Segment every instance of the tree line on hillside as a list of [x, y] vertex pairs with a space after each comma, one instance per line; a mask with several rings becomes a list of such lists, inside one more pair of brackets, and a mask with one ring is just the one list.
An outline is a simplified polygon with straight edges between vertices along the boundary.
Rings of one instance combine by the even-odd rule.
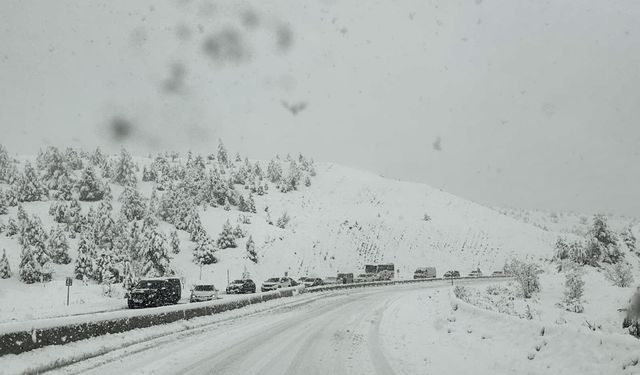
[[[73, 261], [69, 255], [69, 238], [77, 238], [78, 255], [75, 261], [74, 273], [77, 279], [107, 284], [122, 282], [129, 288], [140, 277], [164, 276], [173, 275], [175, 271], [171, 266], [171, 255], [180, 252], [179, 231], [185, 231], [190, 241], [194, 242], [193, 262], [203, 265], [217, 263], [216, 250], [237, 247], [237, 240], [247, 236], [245, 225], [251, 222], [250, 215], [257, 212], [255, 197], [268, 194], [272, 189], [282, 193], [298, 190], [303, 184], [308, 187], [316, 173], [313, 161], [301, 155], [296, 159], [288, 156], [282, 161], [278, 155], [264, 167], [258, 162], [253, 163], [237, 154], [233, 160], [220, 140], [216, 153], [205, 157], [189, 152], [184, 159], [176, 153], [160, 153], [148, 164], [142, 165], [141, 181], [154, 183], [151, 196], [145, 199], [138, 188], [140, 166], [123, 147], [116, 157], [104, 154], [98, 147], [92, 154], [68, 148], [63, 152], [51, 146], [36, 156], [35, 165], [25, 160], [20, 174], [18, 161], [10, 157], [5, 148], [0, 144], [0, 183], [9, 185], [8, 189], [0, 189], [0, 215], [7, 215], [10, 207], [17, 207], [17, 216], [9, 218], [6, 224], [0, 219], [0, 233], [16, 238], [21, 248], [18, 276], [25, 283], [44, 282], [52, 279], [52, 264], [68, 264]], [[227, 220], [214, 240], [201, 223], [200, 210], [216, 207], [229, 211], [236, 208], [240, 213], [236, 226]], [[51, 201], [49, 213], [56, 225], [46, 232], [40, 218], [27, 213], [24, 204], [37, 201]], [[110, 183], [122, 186], [122, 194], [117, 198], [121, 204], [120, 212], [114, 212]], [[0, 278], [12, 277], [12, 273], [5, 252], [0, 260]], [[253, 239], [250, 235], [246, 242], [247, 258], [256, 263], [258, 258]], [[285, 211], [274, 223], [266, 206], [267, 222], [285, 228], [290, 219]], [[168, 236], [160, 228], [159, 221], [163, 221], [175, 227]], [[85, 213], [82, 209], [81, 202], [95, 202]]]

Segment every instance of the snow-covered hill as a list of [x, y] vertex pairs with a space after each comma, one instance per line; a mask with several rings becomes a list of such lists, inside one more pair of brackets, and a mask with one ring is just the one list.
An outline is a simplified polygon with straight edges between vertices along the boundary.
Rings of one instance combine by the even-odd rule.
[[[243, 229], [254, 238], [258, 255], [257, 265], [250, 261], [245, 250], [246, 237], [238, 240], [238, 247], [216, 251], [219, 263], [202, 267], [202, 278], [213, 281], [220, 289], [226, 285], [228, 274], [231, 279], [238, 278], [247, 270], [258, 283], [266, 278], [287, 273], [296, 278], [307, 275], [334, 276], [338, 272], [362, 273], [365, 263], [395, 263], [400, 278], [409, 278], [417, 266], [435, 266], [440, 276], [446, 269], [459, 269], [463, 274], [479, 266], [485, 273], [501, 268], [507, 258], [512, 256], [542, 258], [551, 256], [555, 235], [505, 216], [493, 210], [422, 184], [394, 181], [366, 172], [334, 164], [318, 164], [310, 187], [302, 186], [296, 191], [282, 193], [273, 188], [264, 196], [255, 196], [257, 214], [241, 213], [235, 207], [228, 211], [221, 207], [198, 207], [204, 228], [214, 240], [227, 219], [235, 226], [241, 214], [250, 217], [251, 224], [242, 224]], [[63, 307], [65, 294], [64, 278], [72, 275], [77, 252], [77, 239], [70, 240], [72, 264], [54, 266], [54, 279], [51, 283], [26, 285], [17, 276], [21, 250], [16, 238], [10, 238], [0, 235], [0, 249], [5, 248], [14, 277], [0, 281], [0, 320], [6, 320], [118, 308], [123, 306], [121, 295], [111, 298], [103, 297], [99, 285], [84, 286], [77, 280], [72, 290], [72, 308]], [[187, 232], [179, 231], [182, 249], [179, 254], [172, 254], [172, 265], [188, 286], [200, 278], [200, 267], [193, 262], [193, 244]], [[52, 201], [22, 203], [26, 211], [41, 218], [46, 230], [55, 224], [48, 211]], [[268, 223], [268, 216], [274, 222], [285, 211], [292, 219], [284, 229]], [[119, 212], [121, 203], [117, 199], [123, 191], [122, 187], [112, 184], [114, 214]], [[138, 189], [148, 198], [153, 190], [153, 182], [139, 182]], [[16, 217], [17, 207], [9, 207], [9, 214], [0, 217], [6, 223], [9, 217]], [[151, 165], [152, 159], [138, 158], [135, 162], [141, 167]], [[83, 212], [100, 203], [81, 202]], [[161, 228], [167, 232], [175, 228], [171, 225], [161, 221]], [[241, 185], [235, 188], [242, 191]]]

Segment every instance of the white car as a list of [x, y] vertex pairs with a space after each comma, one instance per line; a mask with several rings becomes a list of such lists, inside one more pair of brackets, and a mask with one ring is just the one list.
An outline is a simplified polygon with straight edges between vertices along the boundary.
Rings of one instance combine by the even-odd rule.
[[190, 302], [196, 302], [209, 301], [218, 298], [218, 291], [213, 284], [204, 283], [200, 284], [194, 284], [192, 290], [191, 288]]
[[336, 277], [326, 277], [323, 281], [323, 285], [329, 285], [342, 284], [342, 280], [340, 280]]
[[369, 274], [365, 273], [358, 275], [358, 276], [355, 280], [356, 283], [371, 282], [375, 281], [376, 279], [376, 274]]
[[276, 277], [268, 279], [263, 283], [261, 287], [261, 291], [264, 292], [293, 286], [294, 284], [292, 279], [288, 277]]

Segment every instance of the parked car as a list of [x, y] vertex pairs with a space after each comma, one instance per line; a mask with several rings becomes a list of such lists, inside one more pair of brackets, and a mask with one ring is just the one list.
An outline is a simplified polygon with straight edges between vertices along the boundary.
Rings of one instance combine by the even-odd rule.
[[237, 294], [256, 293], [256, 284], [250, 279], [242, 279], [240, 280], [235, 280], [228, 285], [226, 289], [226, 294]]
[[323, 285], [330, 285], [341, 284], [342, 282], [342, 280], [337, 278], [338, 277], [326, 277], [323, 281]]
[[320, 286], [324, 284], [322, 279], [321, 278], [307, 277], [304, 282], [305, 287], [309, 287]]
[[497, 277], [501, 277], [505, 276], [505, 275], [504, 271], [494, 271], [492, 274], [492, 276]]
[[468, 276], [471, 277], [479, 277], [483, 276], [482, 271], [481, 273], [480, 269], [476, 269], [478, 270], [471, 271]]
[[131, 292], [126, 294], [129, 309], [130, 308], [159, 306], [178, 303], [181, 297], [181, 281], [177, 278], [147, 278], [139, 281], [134, 287]]
[[370, 274], [365, 273], [358, 275], [358, 276], [355, 280], [356, 283], [371, 282], [375, 281], [376, 277], [376, 274]]
[[338, 279], [340, 284], [344, 284], [353, 283], [354, 281], [354, 277], [353, 273], [338, 273], [337, 276]]
[[281, 288], [289, 287], [293, 286], [292, 279], [288, 277], [276, 277], [268, 279], [263, 283], [261, 287], [261, 291], [264, 292], [274, 290]]
[[444, 273], [443, 278], [459, 278], [460, 276], [460, 272], [455, 270], [450, 270]]
[[218, 291], [213, 284], [209, 283], [197, 283], [199, 284], [194, 284], [191, 290], [190, 301], [191, 303], [195, 302], [208, 301], [218, 298]]
[[435, 278], [436, 276], [436, 268], [434, 267], [420, 267], [415, 270], [413, 278], [416, 279], [420, 279]]

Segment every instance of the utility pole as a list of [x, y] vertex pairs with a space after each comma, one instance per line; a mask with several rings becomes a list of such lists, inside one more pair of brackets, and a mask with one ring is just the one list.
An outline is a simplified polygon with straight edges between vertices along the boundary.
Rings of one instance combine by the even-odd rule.
[[229, 269], [227, 269], [227, 285], [231, 284], [230, 283]]

